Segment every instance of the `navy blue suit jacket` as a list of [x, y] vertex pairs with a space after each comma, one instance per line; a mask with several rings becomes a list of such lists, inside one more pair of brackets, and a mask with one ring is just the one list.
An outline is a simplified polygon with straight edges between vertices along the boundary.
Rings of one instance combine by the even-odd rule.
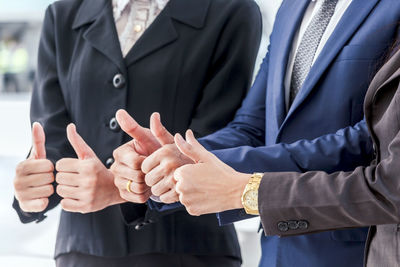
[[[350, 170], [360, 165], [369, 164], [373, 154], [373, 149], [363, 117], [363, 101], [368, 85], [376, 71], [383, 62], [384, 55], [390, 45], [399, 33], [398, 22], [400, 22], [400, 0], [354, 0], [346, 11], [312, 68], [290, 110], [286, 112], [284, 82], [288, 60], [295, 34], [299, 27], [310, 0], [284, 0], [278, 12], [270, 41], [269, 51], [263, 62], [255, 82], [234, 119], [228, 126], [213, 134], [201, 139], [201, 143], [226, 163], [241, 172], [295, 171], [322, 170], [329, 172], [340, 170]], [[280, 238], [262, 236], [262, 253], [261, 266], [310, 267], [362, 266], [367, 228], [347, 230], [340, 230], [300, 236]], [[218, 214], [221, 223], [225, 224], [247, 218], [243, 210], [236, 210]]]

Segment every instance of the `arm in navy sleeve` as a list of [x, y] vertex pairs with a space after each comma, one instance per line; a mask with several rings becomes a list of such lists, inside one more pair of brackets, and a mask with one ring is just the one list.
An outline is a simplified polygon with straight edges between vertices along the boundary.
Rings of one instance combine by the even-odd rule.
[[[353, 169], [357, 166], [364, 166], [369, 164], [372, 159], [373, 151], [372, 145], [365, 119], [354, 126], [345, 128], [338, 131], [336, 133], [324, 135], [313, 140], [300, 140], [291, 144], [287, 144], [281, 143], [269, 146], [251, 147], [241, 147], [212, 151], [217, 157], [238, 171], [246, 173], [261, 172], [268, 172], [289, 171], [302, 172], [316, 170], [322, 170], [329, 173], [341, 170], [347, 171]], [[225, 224], [251, 217], [246, 215], [241, 210], [229, 211], [217, 214], [221, 224]]]

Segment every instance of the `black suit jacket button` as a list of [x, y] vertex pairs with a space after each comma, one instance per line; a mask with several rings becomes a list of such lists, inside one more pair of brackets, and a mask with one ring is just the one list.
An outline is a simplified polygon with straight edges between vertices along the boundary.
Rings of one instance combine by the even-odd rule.
[[286, 222], [288, 223], [288, 228], [291, 230], [297, 230], [299, 227], [298, 222], [293, 220], [291, 221]]
[[307, 221], [303, 220], [298, 222], [298, 227], [299, 229], [303, 229], [304, 230], [309, 228], [309, 223]]
[[113, 79], [113, 84], [115, 88], [120, 89], [124, 87], [126, 83], [124, 76], [121, 74], [116, 74]]
[[142, 222], [140, 223], [135, 226], [135, 230], [141, 230], [144, 226], [148, 224], [147, 222]]
[[286, 222], [279, 222], [278, 225], [278, 230], [281, 232], [287, 232], [289, 229], [288, 223]]
[[111, 119], [109, 123], [109, 126], [110, 130], [115, 131], [113, 132], [118, 132], [120, 129], [120, 127], [115, 117]]
[[114, 163], [114, 159], [111, 157], [107, 159], [105, 163], [106, 167], [109, 168], [110, 168], [113, 163]]

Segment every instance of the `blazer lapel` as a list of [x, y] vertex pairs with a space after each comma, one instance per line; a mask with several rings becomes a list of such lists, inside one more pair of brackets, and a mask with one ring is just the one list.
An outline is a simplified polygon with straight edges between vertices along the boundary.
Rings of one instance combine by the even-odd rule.
[[385, 86], [392, 81], [400, 76], [400, 49], [378, 72], [371, 83], [365, 97], [364, 104], [364, 113], [368, 128], [371, 136], [375, 143], [378, 143], [377, 138], [372, 128], [373, 115], [372, 113], [373, 109], [372, 106], [375, 98], [380, 91], [384, 90]]
[[201, 1], [197, 0], [171, 0], [160, 14], [138, 40], [129, 52], [125, 60], [127, 66], [128, 66], [156, 51], [164, 47], [178, 39], [178, 33], [174, 25], [173, 19], [197, 29], [203, 28], [208, 10], [210, 0]]
[[370, 85], [365, 98], [365, 105], [368, 105], [372, 103], [376, 97], [377, 94], [389, 83], [395, 79], [400, 76], [400, 50], [395, 53], [385, 65], [378, 71]]
[[279, 128], [285, 118], [286, 113], [285, 96], [285, 80], [288, 60], [293, 44], [293, 40], [300, 25], [305, 12], [311, 0], [299, 0], [297, 1], [285, 1], [280, 9], [286, 11], [279, 19], [279, 23], [276, 22], [274, 30], [275, 36], [274, 44], [277, 48], [270, 54], [270, 62], [274, 62], [270, 66], [278, 66], [278, 68], [269, 69], [270, 74], [274, 81], [272, 86], [273, 90], [267, 90], [267, 94], [273, 96], [266, 99], [272, 99], [274, 103], [267, 103], [267, 106], [273, 106], [275, 114], [277, 128]]
[[313, 90], [321, 77], [325, 72], [337, 55], [354, 33], [368, 16], [373, 8], [375, 7], [379, 0], [353, 0], [333, 32], [310, 71], [298, 95], [295, 99], [289, 111], [285, 121], [289, 118]]
[[83, 1], [73, 25], [73, 30], [88, 25], [86, 30], [83, 34], [83, 38], [93, 47], [104, 55], [117, 65], [121, 71], [125, 69], [118, 37], [112, 12], [111, 1], [109, 0], [87, 0]]

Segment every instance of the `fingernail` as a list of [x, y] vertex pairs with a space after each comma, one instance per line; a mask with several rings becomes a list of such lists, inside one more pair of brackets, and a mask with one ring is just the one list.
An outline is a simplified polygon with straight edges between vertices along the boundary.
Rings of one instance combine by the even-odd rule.
[[185, 142], [185, 141], [182, 136], [178, 133], [174, 136], [176, 137], [176, 141], [181, 144], [184, 144]]
[[192, 131], [192, 129], [191, 131], [190, 129], [186, 131], [186, 140], [194, 139], [194, 135]]

